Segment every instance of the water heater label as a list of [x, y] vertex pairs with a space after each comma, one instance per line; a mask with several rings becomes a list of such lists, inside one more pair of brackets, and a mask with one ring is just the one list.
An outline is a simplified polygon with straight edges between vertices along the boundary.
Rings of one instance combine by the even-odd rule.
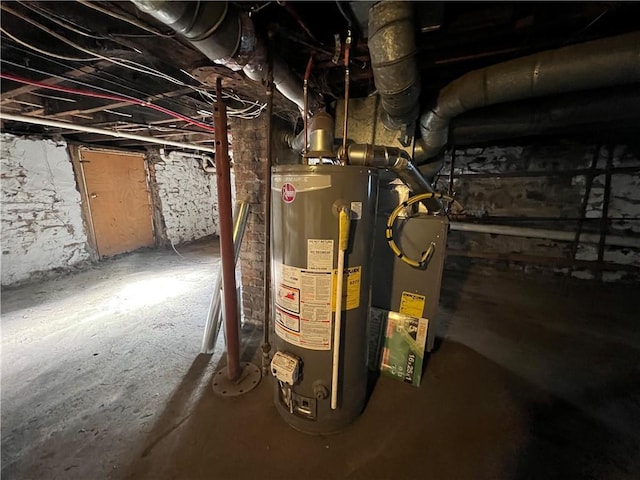
[[331, 350], [331, 305], [332, 283], [332, 269], [320, 270], [301, 269], [283, 264], [276, 279], [277, 285], [275, 331], [279, 337], [296, 346], [313, 350]]
[[[362, 268], [360, 265], [356, 267], [352, 267], [344, 270], [342, 298], [342, 310], [350, 310], [359, 308], [360, 303], [361, 272]], [[337, 270], [333, 270], [333, 280], [331, 300], [332, 302], [332, 311], [335, 311], [335, 293], [337, 289]]]
[[291, 312], [296, 313], [300, 313], [300, 293], [299, 289], [290, 287], [284, 284], [279, 284], [278, 287], [276, 304]]
[[276, 308], [276, 325], [280, 325], [290, 332], [294, 333], [294, 334], [300, 331], [300, 318], [285, 311], [279, 308]]
[[351, 218], [355, 220], [358, 220], [362, 218], [362, 202], [351, 202], [350, 207], [351, 214]]
[[333, 268], [334, 248], [334, 240], [312, 239], [307, 239], [307, 268], [310, 270], [330, 270]]

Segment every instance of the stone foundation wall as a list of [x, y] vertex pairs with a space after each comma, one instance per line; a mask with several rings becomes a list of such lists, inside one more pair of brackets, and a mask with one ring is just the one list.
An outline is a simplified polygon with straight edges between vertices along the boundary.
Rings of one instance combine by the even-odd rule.
[[1, 227], [2, 261], [1, 266], [3, 286], [25, 282], [39, 277], [50, 271], [64, 270], [90, 260], [90, 254], [87, 243], [87, 235], [81, 209], [81, 199], [66, 142], [18, 137], [10, 134], [1, 134]]
[[[640, 158], [630, 145], [591, 145], [568, 141], [552, 143], [539, 143], [527, 146], [507, 145], [478, 148], [456, 149], [454, 165], [454, 189], [457, 199], [464, 207], [465, 217], [458, 220], [576, 232], [588, 183], [592, 179], [582, 231], [599, 235], [604, 224], [608, 235], [639, 235], [640, 225]], [[450, 251], [472, 257], [482, 254], [533, 255], [571, 260], [573, 247], [572, 242], [488, 234], [451, 231], [448, 244]], [[632, 267], [640, 267], [640, 252], [639, 248], [605, 246], [602, 262], [621, 265], [619, 270], [610, 266], [600, 273], [598, 266], [554, 267], [552, 261], [543, 269], [584, 279], [599, 278], [606, 280], [633, 279], [639, 275]], [[598, 261], [598, 245], [582, 241], [577, 244], [575, 260]], [[439, 191], [448, 191], [452, 154], [448, 151], [437, 187]], [[611, 185], [606, 220], [602, 221], [607, 174]], [[520, 261], [515, 268], [539, 271], [541, 267], [534, 267]], [[455, 265], [456, 258], [449, 258], [448, 265]], [[511, 263], [504, 259], [503, 264]]]

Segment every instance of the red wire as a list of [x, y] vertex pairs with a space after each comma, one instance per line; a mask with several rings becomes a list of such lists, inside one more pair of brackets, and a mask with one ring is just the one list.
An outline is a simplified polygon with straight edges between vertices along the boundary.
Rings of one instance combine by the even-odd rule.
[[204, 129], [211, 132], [215, 131], [214, 127], [190, 118], [181, 114], [149, 102], [138, 99], [134, 97], [113, 95], [55, 85], [48, 85], [44, 83], [15, 76], [10, 74], [0, 73], [1, 78], [45, 89], [91, 97], [131, 103], [142, 106], [147, 107]]

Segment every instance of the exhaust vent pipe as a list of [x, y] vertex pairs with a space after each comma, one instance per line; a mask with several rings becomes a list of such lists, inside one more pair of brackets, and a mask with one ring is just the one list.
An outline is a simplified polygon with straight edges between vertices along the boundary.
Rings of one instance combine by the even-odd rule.
[[416, 52], [413, 5], [409, 2], [393, 1], [383, 1], [372, 6], [369, 12], [368, 30], [369, 34], [368, 42], [375, 84], [381, 99], [381, 103], [384, 111], [383, 124], [390, 129], [398, 129], [410, 124], [417, 120], [419, 113], [420, 80], [414, 57]]
[[509, 61], [467, 73], [443, 88], [440, 92], [435, 106], [421, 115], [420, 126], [424, 159], [435, 157], [447, 143], [450, 123], [457, 116], [470, 110], [523, 99], [628, 84], [640, 81], [640, 32], [632, 33], [543, 52]]
[[[414, 165], [408, 153], [401, 148], [366, 144], [350, 144], [347, 148], [347, 156], [351, 165], [359, 165], [392, 170], [409, 188], [414, 195], [424, 193], [434, 193], [435, 191], [431, 185]], [[436, 212], [442, 210], [442, 204], [438, 199], [432, 198], [424, 201], [425, 204], [429, 211]]]
[[[227, 2], [155, 0], [131, 0], [137, 8], [167, 25], [184, 37], [196, 48], [213, 61], [235, 71], [241, 70], [252, 80], [262, 82], [267, 81], [267, 54], [265, 44], [257, 37], [251, 18]], [[302, 89], [302, 83], [288, 68], [281, 58], [273, 56], [273, 78], [276, 89], [289, 100], [296, 104], [302, 112], [304, 108]], [[314, 112], [322, 108], [322, 99], [316, 91], [310, 91], [309, 100], [309, 111]]]

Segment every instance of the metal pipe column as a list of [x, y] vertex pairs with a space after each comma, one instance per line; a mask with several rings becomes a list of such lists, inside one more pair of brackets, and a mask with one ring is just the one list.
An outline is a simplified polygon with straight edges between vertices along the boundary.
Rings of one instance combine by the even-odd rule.
[[216, 168], [220, 232], [221, 266], [222, 273], [224, 300], [224, 314], [227, 345], [227, 376], [230, 381], [235, 381], [240, 377], [241, 371], [239, 353], [239, 332], [234, 257], [232, 210], [230, 167], [228, 153], [227, 122], [226, 107], [222, 99], [222, 87], [221, 80], [219, 76], [216, 81], [216, 102], [214, 111], [216, 155]]
[[[265, 377], [269, 372], [270, 359], [269, 356], [271, 348], [270, 341], [270, 326], [271, 296], [270, 294], [271, 274], [271, 189], [272, 148], [272, 138], [273, 132], [272, 125], [273, 103], [273, 65], [270, 57], [268, 61], [267, 86], [266, 90], [267, 100], [267, 106], [266, 110], [267, 120], [267, 147], [265, 189], [265, 213], [264, 217], [265, 231], [265, 251], [263, 277], [264, 285], [264, 314], [262, 356], [262, 373]], [[305, 117], [306, 115], [306, 104], [305, 106]]]

